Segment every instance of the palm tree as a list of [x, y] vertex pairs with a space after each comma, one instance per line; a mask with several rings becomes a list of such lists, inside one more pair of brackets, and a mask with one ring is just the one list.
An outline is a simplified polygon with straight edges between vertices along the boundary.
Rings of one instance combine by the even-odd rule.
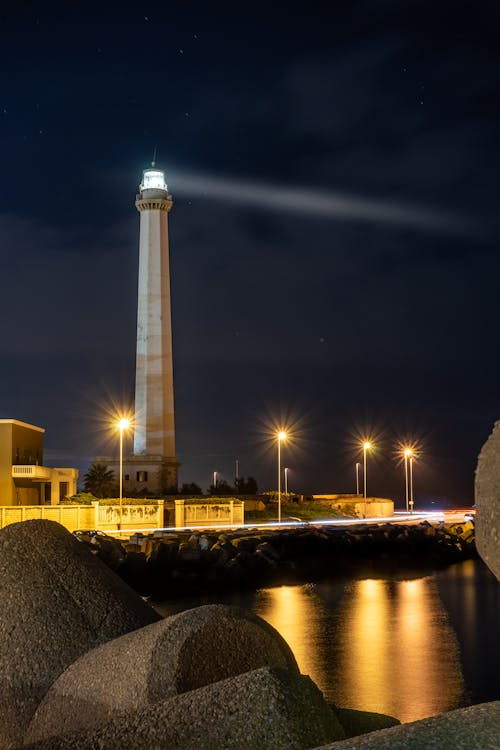
[[84, 490], [91, 493], [96, 497], [100, 499], [104, 497], [109, 497], [114, 488], [115, 482], [115, 476], [113, 470], [109, 469], [105, 464], [93, 463], [87, 472], [84, 476]]

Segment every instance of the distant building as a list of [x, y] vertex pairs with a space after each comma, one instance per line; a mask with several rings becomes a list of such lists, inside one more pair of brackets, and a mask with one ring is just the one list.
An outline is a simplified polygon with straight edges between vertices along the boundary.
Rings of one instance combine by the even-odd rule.
[[57, 504], [66, 497], [76, 493], [78, 473], [77, 468], [51, 468], [43, 465], [43, 442], [45, 429], [13, 419], [0, 419], [0, 505], [22, 505]]
[[[168, 218], [173, 202], [166, 183], [164, 171], [152, 164], [151, 168], [144, 170], [135, 205], [140, 214], [139, 265], [137, 313], [136, 371], [133, 453], [123, 457], [123, 492], [160, 494], [177, 489], [179, 464], [176, 457], [175, 436], [171, 311]], [[96, 461], [107, 464], [119, 479], [119, 461], [115, 458], [97, 457]]]

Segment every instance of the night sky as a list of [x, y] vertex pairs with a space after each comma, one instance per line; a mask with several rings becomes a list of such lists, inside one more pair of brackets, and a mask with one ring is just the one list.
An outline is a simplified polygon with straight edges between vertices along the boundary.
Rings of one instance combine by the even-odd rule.
[[19, 4], [0, 11], [1, 296], [0, 415], [47, 427], [45, 464], [87, 468], [93, 455], [117, 451], [117, 438], [104, 428], [111, 410], [133, 404], [139, 216], [133, 204], [138, 184], [156, 149], [174, 200], [170, 223], [177, 447], [181, 483], [195, 481], [207, 489], [214, 470], [231, 482], [238, 458], [240, 474], [255, 476], [262, 490], [276, 488], [276, 426], [292, 430], [282, 453], [292, 491], [354, 492], [359, 439], [369, 435], [376, 445], [368, 467], [368, 493], [404, 498], [404, 472], [395, 455], [397, 441], [414, 440], [421, 450], [415, 466], [415, 505], [472, 504], [476, 456], [500, 414], [499, 281], [500, 8], [497, 2], [353, 0], [321, 9], [319, 4], [261, 4], [129, 3], [94, 5]]

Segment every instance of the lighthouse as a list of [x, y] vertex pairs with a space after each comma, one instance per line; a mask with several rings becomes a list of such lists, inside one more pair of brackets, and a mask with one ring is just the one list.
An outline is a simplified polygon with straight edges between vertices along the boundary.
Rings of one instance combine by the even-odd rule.
[[170, 278], [168, 217], [173, 205], [163, 170], [158, 168], [154, 163], [144, 171], [135, 203], [140, 216], [136, 359], [136, 368], [133, 451], [124, 461], [124, 488], [136, 491], [162, 493], [177, 489], [179, 464], [176, 458], [175, 436]]
[[[179, 462], [176, 457], [174, 403], [169, 247], [168, 217], [173, 205], [163, 171], [153, 161], [152, 166], [144, 170], [135, 203], [140, 216], [136, 356], [135, 400], [133, 426], [133, 451], [125, 455], [122, 462], [123, 492], [161, 494], [177, 491]], [[115, 458], [95, 457], [96, 462], [105, 463], [119, 473], [119, 463]]]

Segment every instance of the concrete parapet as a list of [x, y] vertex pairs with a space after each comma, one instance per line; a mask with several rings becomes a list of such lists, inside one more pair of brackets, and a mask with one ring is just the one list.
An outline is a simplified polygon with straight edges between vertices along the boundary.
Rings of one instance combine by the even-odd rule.
[[315, 750], [424, 750], [449, 748], [453, 750], [497, 750], [500, 746], [500, 701], [490, 703], [480, 704], [456, 710], [418, 721], [389, 728], [315, 748]]
[[480, 453], [476, 470], [475, 487], [475, 493], [477, 506], [476, 529], [476, 542], [478, 553], [500, 582], [500, 421], [497, 421], [489, 438], [484, 445]]
[[206, 605], [182, 612], [105, 644], [87, 653], [70, 666], [51, 687], [38, 709], [27, 732], [25, 743], [76, 729], [86, 729], [109, 721], [119, 712], [134, 711], [172, 696], [265, 666], [287, 669], [292, 674], [299, 675], [299, 670], [291, 650], [276, 630], [262, 619], [237, 608], [221, 605]]
[[116, 750], [143, 748], [150, 750], [221, 750], [306, 750], [345, 737], [343, 730], [318, 689], [308, 677], [293, 674], [286, 670], [264, 667], [190, 691], [139, 710], [118, 715], [112, 721], [96, 729], [54, 737], [25, 746], [31, 750], [93, 750], [97, 748]]
[[8, 748], [20, 741], [38, 705], [53, 682], [79, 656], [102, 643], [160, 619], [159, 615], [150, 607], [84, 545], [57, 523], [43, 519], [10, 525], [0, 531], [0, 594], [3, 614], [0, 619], [0, 748]]

